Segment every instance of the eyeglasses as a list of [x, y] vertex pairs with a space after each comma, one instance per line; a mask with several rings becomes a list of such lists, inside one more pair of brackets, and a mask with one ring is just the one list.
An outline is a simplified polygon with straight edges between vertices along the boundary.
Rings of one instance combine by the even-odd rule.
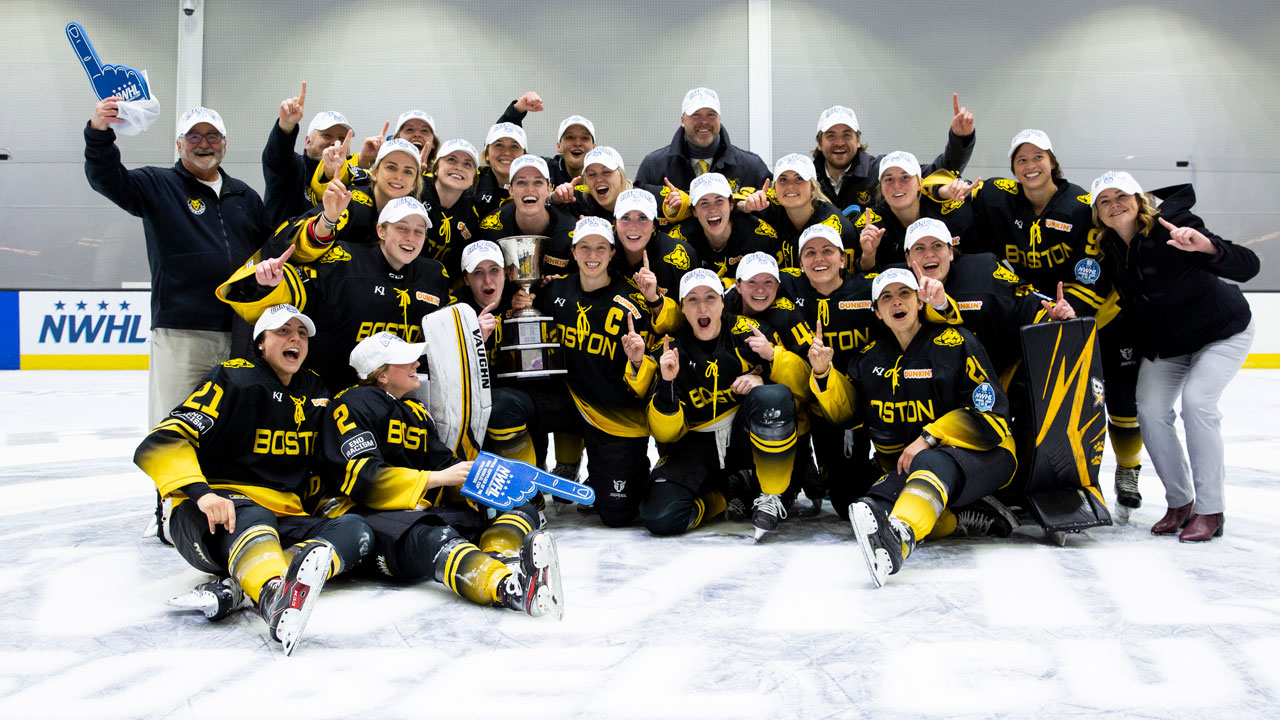
[[206, 141], [211, 146], [215, 145], [221, 142], [224, 137], [221, 133], [215, 132], [211, 132], [206, 134], [192, 133], [185, 135], [186, 141], [192, 145], [199, 145], [202, 139]]

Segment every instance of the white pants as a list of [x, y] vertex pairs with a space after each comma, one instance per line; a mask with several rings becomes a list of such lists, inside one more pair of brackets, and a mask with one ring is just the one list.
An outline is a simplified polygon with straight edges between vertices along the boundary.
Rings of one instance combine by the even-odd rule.
[[159, 328], [151, 330], [149, 365], [148, 421], [151, 428], [155, 426], [194, 391], [199, 380], [213, 366], [229, 359], [231, 336], [229, 332]]
[[[1181, 507], [1194, 501], [1197, 514], [1216, 514], [1224, 511], [1224, 487], [1225, 467], [1219, 400], [1227, 385], [1245, 362], [1256, 329], [1252, 322], [1246, 329], [1226, 339], [1209, 344], [1197, 352], [1177, 357], [1142, 361], [1137, 384], [1137, 404], [1143, 442], [1164, 485], [1168, 507]], [[1181, 413], [1186, 439], [1185, 454], [1176, 433], [1174, 403], [1181, 396]]]

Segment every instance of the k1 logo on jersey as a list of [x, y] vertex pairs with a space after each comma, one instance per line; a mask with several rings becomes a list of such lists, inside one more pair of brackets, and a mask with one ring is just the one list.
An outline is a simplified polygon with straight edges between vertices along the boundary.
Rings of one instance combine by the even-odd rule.
[[1075, 276], [1081, 283], [1088, 284], [1093, 284], [1100, 278], [1101, 270], [1099, 263], [1092, 259], [1085, 259], [1080, 261], [1075, 265], [1074, 272]]

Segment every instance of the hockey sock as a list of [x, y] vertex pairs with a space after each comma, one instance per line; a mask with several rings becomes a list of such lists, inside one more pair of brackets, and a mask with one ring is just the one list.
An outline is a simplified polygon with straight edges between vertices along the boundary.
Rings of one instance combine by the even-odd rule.
[[935, 540], [947, 537], [954, 533], [958, 525], [958, 520], [952, 511], [948, 508], [944, 508], [927, 537], [929, 540]]
[[498, 602], [497, 587], [512, 572], [506, 565], [482, 551], [476, 545], [456, 537], [442, 548], [436, 558], [435, 579], [460, 596], [479, 604], [492, 604]]
[[525, 425], [521, 425], [514, 428], [499, 428], [489, 427], [487, 433], [488, 440], [492, 443], [492, 452], [502, 457], [525, 462], [536, 465], [536, 452]]
[[513, 556], [518, 555], [525, 537], [534, 529], [529, 521], [521, 515], [513, 513], [504, 513], [495, 519], [491, 525], [483, 531], [479, 539], [479, 548], [486, 552], [494, 552], [504, 556]]
[[574, 465], [581, 461], [585, 445], [584, 436], [578, 433], [556, 432], [553, 437], [556, 462], [560, 464]]
[[[931, 533], [947, 503], [946, 488], [932, 471], [918, 470], [909, 475], [906, 483], [894, 506], [891, 514], [902, 520], [910, 527], [917, 542]], [[909, 550], [904, 543], [904, 558]]]
[[1140, 463], [1140, 458], [1143, 445], [1139, 424], [1136, 417], [1125, 417], [1113, 415], [1108, 416], [1108, 432], [1112, 448], [1116, 456], [1117, 465], [1128, 468], [1137, 467]]
[[782, 494], [788, 488], [794, 464], [796, 436], [793, 431], [788, 437], [775, 441], [762, 439], [754, 433], [749, 433], [756, 474], [762, 493], [774, 495]]
[[693, 501], [696, 509], [691, 519], [688, 529], [691, 530], [701, 525], [704, 520], [716, 517], [723, 513], [727, 506], [726, 497], [718, 491], [710, 491]]
[[228, 565], [232, 575], [240, 585], [243, 591], [257, 604], [262, 587], [270, 580], [280, 576], [288, 569], [288, 560], [282, 551], [277, 532], [274, 528], [262, 525], [250, 528], [240, 535], [230, 551]]

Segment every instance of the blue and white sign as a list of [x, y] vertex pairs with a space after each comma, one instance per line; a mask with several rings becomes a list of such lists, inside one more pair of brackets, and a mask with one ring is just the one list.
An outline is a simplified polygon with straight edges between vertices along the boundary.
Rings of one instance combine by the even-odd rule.
[[471, 470], [461, 489], [463, 495], [483, 504], [501, 510], [506, 510], [525, 502], [540, 490], [545, 490], [558, 497], [583, 504], [592, 504], [595, 498], [594, 491], [588, 486], [544, 472], [527, 463], [503, 458], [487, 452], [480, 452], [473, 463]]
[[148, 291], [36, 291], [19, 293], [19, 351], [22, 369], [145, 369], [148, 361], [151, 317]]

